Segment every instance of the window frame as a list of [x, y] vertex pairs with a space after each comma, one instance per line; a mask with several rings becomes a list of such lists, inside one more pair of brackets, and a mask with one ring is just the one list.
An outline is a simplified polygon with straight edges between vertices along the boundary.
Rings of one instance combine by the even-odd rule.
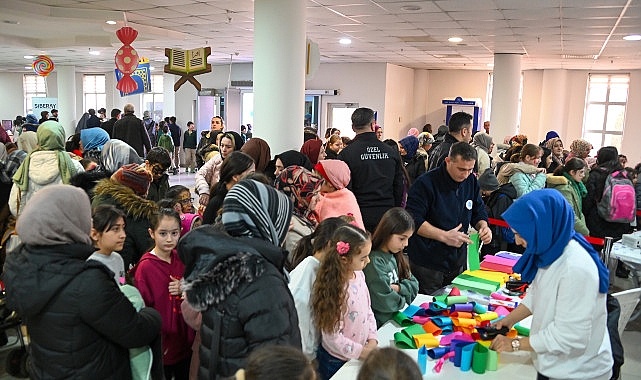
[[[47, 88], [46, 77], [40, 76], [36, 74], [23, 74], [23, 84], [24, 106], [25, 115], [34, 113], [33, 112], [32, 98], [37, 97], [47, 97]], [[30, 91], [29, 86], [34, 86], [36, 91]], [[30, 78], [34, 79], [33, 83], [26, 83], [32, 79]], [[41, 115], [36, 115], [39, 120]]]
[[[582, 127], [582, 138], [593, 144], [595, 151], [606, 145], [605, 143], [607, 135], [614, 136], [621, 136], [621, 141], [618, 145], [610, 140], [612, 146], [616, 146], [619, 151], [621, 150], [621, 145], [625, 131], [626, 118], [630, 87], [630, 73], [589, 73], [586, 89], [585, 104]], [[611, 106], [623, 106], [623, 119], [620, 131], [608, 129], [608, 113]], [[596, 105], [603, 106], [604, 110], [600, 129], [589, 128], [588, 123], [589, 111], [591, 105]], [[627, 87], [625, 101], [611, 101], [610, 98], [613, 82], [613, 78], [625, 78], [626, 82], [617, 81], [613, 83], [619, 85], [625, 83]], [[605, 100], [590, 100], [591, 94], [591, 86], [598, 83], [595, 79], [604, 79], [607, 78], [607, 87], [605, 95]], [[587, 137], [588, 134], [601, 134], [600, 144], [596, 144], [593, 140]]]

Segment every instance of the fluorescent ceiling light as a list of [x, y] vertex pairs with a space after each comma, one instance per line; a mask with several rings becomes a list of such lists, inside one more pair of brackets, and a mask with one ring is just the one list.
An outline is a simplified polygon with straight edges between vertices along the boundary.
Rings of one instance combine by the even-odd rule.
[[487, 66], [490, 67], [494, 67], [494, 63], [488, 63]]
[[25, 66], [24, 68], [28, 70], [32, 70], [33, 68], [30, 66]]
[[340, 44], [343, 45], [350, 45], [351, 43], [351, 39], [347, 38], [341, 38], [339, 41]]
[[117, 22], [112, 20], [109, 20], [105, 22], [110, 25], [114, 25], [118, 23]]
[[450, 42], [455, 43], [459, 43], [463, 41], [463, 39], [459, 37], [451, 37], [447, 40]]
[[627, 41], [637, 41], [641, 40], [641, 35], [637, 34], [633, 34], [625, 36], [622, 38]]
[[35, 57], [31, 55], [25, 55], [24, 58], [27, 59], [34, 59]]
[[97, 56], [100, 55], [100, 51], [94, 50], [90, 50], [89, 53], [91, 55]]

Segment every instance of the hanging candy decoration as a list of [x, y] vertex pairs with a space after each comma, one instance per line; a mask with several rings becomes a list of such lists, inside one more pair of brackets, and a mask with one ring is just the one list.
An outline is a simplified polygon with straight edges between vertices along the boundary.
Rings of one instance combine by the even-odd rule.
[[32, 63], [32, 67], [35, 73], [41, 76], [47, 77], [54, 69], [54, 64], [52, 60], [48, 56], [42, 55], [38, 55]]
[[130, 76], [137, 68], [139, 59], [138, 54], [134, 48], [130, 44], [136, 39], [138, 32], [134, 29], [130, 27], [123, 27], [116, 31], [116, 35], [123, 45], [117, 52], [115, 56], [115, 66], [122, 72], [123, 76], [118, 82], [116, 88], [124, 93], [130, 93], [134, 91], [138, 88], [138, 84]]

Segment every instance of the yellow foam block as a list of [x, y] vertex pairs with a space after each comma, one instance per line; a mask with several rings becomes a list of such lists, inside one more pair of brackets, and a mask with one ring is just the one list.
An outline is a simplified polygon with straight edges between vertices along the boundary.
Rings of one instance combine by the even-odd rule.
[[430, 333], [425, 333], [427, 334], [422, 334], [414, 335], [413, 338], [415, 342], [417, 348], [424, 346], [427, 348], [431, 348], [438, 347], [439, 345], [439, 341]]

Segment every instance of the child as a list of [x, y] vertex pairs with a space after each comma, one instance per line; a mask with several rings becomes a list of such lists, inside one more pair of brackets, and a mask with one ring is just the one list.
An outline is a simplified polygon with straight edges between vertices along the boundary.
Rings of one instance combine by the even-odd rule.
[[194, 213], [195, 209], [193, 205], [193, 200], [192, 195], [189, 189], [182, 185], [175, 185], [168, 188], [165, 197], [173, 200], [180, 203], [181, 207], [181, 211], [179, 211], [179, 214], [187, 214]]
[[344, 363], [351, 359], [364, 360], [377, 345], [376, 321], [371, 310], [369, 294], [362, 271], [369, 262], [369, 253], [371, 249], [371, 242], [367, 232], [348, 224], [337, 229], [329, 243], [329, 247], [319, 269], [313, 291], [312, 302], [314, 319], [322, 335], [321, 344], [318, 348], [317, 355], [319, 373], [322, 380], [327, 380], [333, 376]]
[[343, 215], [348, 215], [353, 216], [357, 227], [364, 229], [364, 226], [359, 206], [354, 195], [350, 190], [345, 187], [350, 183], [351, 174], [350, 170], [345, 162], [338, 160], [321, 160], [315, 165], [314, 170], [318, 172], [324, 180], [320, 188], [320, 194], [316, 196], [310, 207], [318, 216], [318, 220], [321, 221], [329, 217], [335, 217]]
[[169, 187], [169, 178], [166, 172], [171, 164], [171, 157], [168, 151], [162, 147], [153, 147], [147, 154], [145, 162], [145, 169], [151, 174], [152, 178], [147, 195], [147, 199], [157, 202], [165, 197]]
[[114, 279], [118, 285], [124, 284], [124, 280], [125, 272], [123, 258], [115, 251], [122, 251], [126, 237], [125, 228], [125, 216], [124, 212], [112, 205], [104, 204], [96, 207], [93, 212], [92, 219], [92, 227], [90, 236], [98, 250], [91, 255], [87, 260], [95, 260], [101, 262], [114, 273]]
[[[527, 144], [521, 149], [520, 156], [521, 161], [516, 165], [514, 167], [515, 172], [510, 178], [509, 182], [513, 184], [516, 190], [518, 198], [534, 190], [545, 188], [546, 180], [546, 168], [538, 168], [543, 152], [542, 148], [533, 144]], [[535, 173], [530, 173], [534, 167]]]
[[154, 248], [142, 256], [134, 272], [135, 284], [147, 305], [156, 309], [162, 317], [162, 326], [161, 333], [164, 371], [166, 379], [171, 379], [174, 375], [176, 380], [188, 379], [191, 350], [191, 340], [193, 340], [193, 332], [185, 323], [181, 313], [181, 291], [180, 280], [184, 271], [184, 266], [175, 250], [180, 234], [180, 217], [174, 209], [160, 209], [152, 218], [151, 223], [152, 227], [148, 231], [155, 244]]
[[250, 355], [245, 369], [238, 370], [232, 379], [237, 380], [263, 380], [280, 379], [303, 380], [316, 380], [316, 375], [313, 366], [298, 349], [290, 346], [267, 346], [256, 350]]
[[327, 219], [320, 223], [313, 233], [300, 239], [294, 252], [289, 287], [293, 297], [298, 316], [303, 353], [312, 361], [316, 356], [316, 352], [319, 342], [319, 335], [316, 327], [313, 322], [311, 304], [310, 300], [317, 272], [328, 248], [329, 242], [336, 228], [349, 224], [342, 219], [333, 217]]
[[364, 269], [365, 276], [370, 295], [372, 308], [378, 326], [391, 319], [395, 313], [402, 309], [406, 304], [410, 304], [418, 294], [418, 280], [411, 274], [408, 260], [403, 251], [414, 231], [414, 222], [412, 216], [402, 208], [392, 208], [385, 213], [377, 227], [372, 238], [372, 251], [370, 255], [371, 264]]
[[368, 380], [372, 379], [383, 380], [421, 380], [423, 377], [417, 364], [411, 357], [400, 350], [390, 347], [377, 349], [372, 352], [364, 362], [358, 374], [357, 380]]

